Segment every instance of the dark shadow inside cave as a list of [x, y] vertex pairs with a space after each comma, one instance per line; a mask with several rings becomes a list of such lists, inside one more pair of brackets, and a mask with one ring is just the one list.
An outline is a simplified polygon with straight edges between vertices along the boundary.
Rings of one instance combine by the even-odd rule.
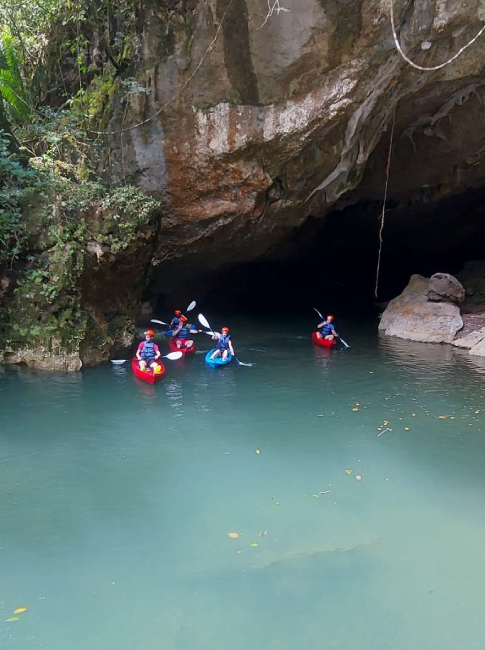
[[[333, 210], [323, 218], [310, 218], [302, 229], [295, 233], [292, 241], [286, 242], [280, 251], [272, 250], [269, 259], [222, 269], [213, 276], [195, 277], [191, 291], [194, 296], [203, 296], [204, 304], [210, 306], [223, 305], [238, 311], [277, 313], [293, 312], [315, 306], [325, 311], [336, 310], [352, 313], [374, 309], [377, 303], [385, 302], [401, 292], [414, 272], [429, 276], [436, 272], [458, 273], [467, 261], [485, 258], [485, 188], [476, 189], [428, 204], [423, 187], [423, 198], [418, 202], [405, 204], [388, 202], [384, 232], [378, 298], [374, 294], [378, 253], [378, 232], [382, 205], [376, 201], [363, 201], [340, 210]], [[160, 307], [170, 306], [161, 296]]]

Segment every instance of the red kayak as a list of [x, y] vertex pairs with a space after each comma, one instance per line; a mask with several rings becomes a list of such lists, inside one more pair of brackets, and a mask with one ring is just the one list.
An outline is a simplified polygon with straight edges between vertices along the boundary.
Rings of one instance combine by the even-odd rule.
[[164, 366], [159, 360], [158, 364], [161, 369], [160, 372], [155, 372], [150, 368], [143, 371], [139, 368], [139, 363], [136, 357], [132, 359], [132, 370], [135, 376], [144, 381], [151, 384], [155, 384], [161, 380], [166, 371]]
[[193, 354], [195, 351], [195, 344], [190, 347], [186, 347], [185, 345], [182, 345], [182, 347], [178, 348], [173, 338], [169, 338], [169, 347], [171, 352], [175, 352], [180, 351], [181, 353], [182, 351], [184, 358], [186, 354]]
[[336, 345], [336, 339], [331, 340], [323, 339], [322, 339], [317, 336], [317, 332], [313, 332], [312, 335], [312, 339], [314, 343], [318, 346], [327, 348], [331, 348]]

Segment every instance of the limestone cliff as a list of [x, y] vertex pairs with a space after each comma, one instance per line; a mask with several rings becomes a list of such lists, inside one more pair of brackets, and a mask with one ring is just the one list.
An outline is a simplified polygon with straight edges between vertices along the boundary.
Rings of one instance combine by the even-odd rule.
[[[136, 0], [136, 43], [133, 47], [133, 67], [141, 92], [123, 96], [120, 82], [111, 85], [102, 123], [112, 134], [103, 141], [105, 152], [101, 172], [108, 180], [132, 184], [159, 203], [148, 206], [141, 220], [121, 209], [115, 224], [109, 208], [106, 213], [117, 246], [103, 238], [104, 211], [101, 196], [92, 201], [93, 215], [82, 215], [83, 228], [91, 225], [92, 236], [77, 232], [71, 262], [58, 255], [63, 243], [54, 237], [39, 248], [26, 276], [48, 296], [36, 306], [48, 321], [53, 310], [63, 321], [64, 301], [78, 315], [75, 340], [62, 341], [55, 323], [47, 342], [25, 304], [33, 286], [18, 290], [11, 305], [15, 317], [8, 324], [5, 360], [35, 362], [36, 354], [69, 355], [60, 365], [70, 368], [107, 359], [115, 346], [131, 340], [133, 319], [143, 297], [174, 294], [178, 287], [237, 263], [265, 259], [283, 259], [300, 253], [305, 237], [311, 240], [315, 230], [298, 239], [310, 221], [324, 223], [329, 211], [368, 201], [382, 201], [391, 123], [395, 122], [393, 145], [393, 177], [388, 197], [398, 212], [410, 206], [439, 206], [439, 201], [473, 188], [485, 188], [485, 75], [485, 36], [481, 37], [454, 62], [435, 72], [419, 71], [406, 63], [396, 49], [390, 22], [391, 0], [281, 0], [270, 16], [266, 0]], [[435, 66], [449, 59], [473, 38], [485, 22], [485, 0], [394, 0], [398, 34], [406, 53], [421, 66]], [[53, 309], [45, 269], [57, 273], [56, 262], [78, 273], [69, 286], [52, 288], [58, 301]], [[26, 351], [20, 331], [39, 333], [39, 341]], [[125, 246], [120, 225], [126, 222], [131, 235]]]
[[[162, 3], [149, 0], [142, 5], [142, 57], [138, 79], [151, 93], [132, 100], [125, 115], [119, 110], [110, 122], [113, 129], [138, 123], [161, 111], [155, 118], [111, 141], [111, 161], [123, 161], [123, 175], [163, 202], [164, 211], [158, 243], [152, 263], [152, 292], [170, 292], [178, 282], [187, 280], [192, 268], [209, 272], [230, 263], [284, 254], [285, 244], [310, 216], [323, 218], [331, 206], [368, 198], [382, 198], [387, 141], [378, 143], [396, 113], [391, 199], [432, 202], [471, 186], [484, 184], [484, 144], [480, 135], [485, 124], [482, 102], [484, 91], [485, 37], [473, 44], [457, 61], [436, 72], [420, 72], [405, 63], [396, 50], [390, 24], [390, 0], [280, 0], [285, 10], [266, 19], [267, 5], [264, 0], [221, 0]], [[446, 61], [476, 34], [485, 20], [485, 1], [396, 0], [395, 10], [402, 47], [417, 62], [428, 67]], [[369, 164], [374, 173], [362, 178]]]

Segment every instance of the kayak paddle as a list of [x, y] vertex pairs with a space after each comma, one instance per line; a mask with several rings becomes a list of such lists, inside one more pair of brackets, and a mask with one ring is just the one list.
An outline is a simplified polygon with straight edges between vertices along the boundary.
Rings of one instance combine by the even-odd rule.
[[198, 317], [199, 322], [210, 331], [213, 331], [210, 325], [207, 320], [203, 315], [204, 314], [199, 314]]
[[[183, 353], [179, 351], [177, 352], [172, 352], [160, 358], [165, 358], [169, 360], [176, 360], [180, 359], [183, 355]], [[111, 360], [112, 363], [116, 365], [120, 365], [125, 363], [129, 360], [125, 359], [123, 360]]]
[[241, 362], [235, 355], [234, 357], [238, 365], [248, 367], [252, 367], [253, 364], [251, 363], [247, 363]]
[[[341, 342], [344, 344], [346, 348], [350, 348], [350, 346], [344, 341], [340, 335], [337, 335]], [[319, 315], [323, 322], [325, 320], [321, 313], [315, 308], [314, 309], [318, 315]]]
[[[155, 319], [151, 319], [150, 322], [162, 325], [168, 325], [168, 323], [166, 323], [160, 320]], [[192, 301], [187, 308], [186, 312], [187, 311], [188, 312], [195, 308], [196, 304], [196, 301]]]

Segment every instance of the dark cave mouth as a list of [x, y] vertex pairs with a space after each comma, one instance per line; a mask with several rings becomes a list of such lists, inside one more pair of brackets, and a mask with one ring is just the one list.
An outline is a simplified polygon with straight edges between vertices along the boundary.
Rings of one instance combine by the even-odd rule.
[[[467, 191], [433, 203], [387, 203], [377, 298], [375, 292], [379, 244], [379, 230], [382, 202], [363, 201], [339, 210], [334, 209], [323, 218], [309, 218], [304, 227], [295, 233], [290, 245], [291, 254], [284, 259], [278, 259], [278, 251], [272, 251], [272, 259], [245, 263], [222, 269], [211, 275], [195, 279], [185, 295], [203, 296], [204, 305], [226, 305], [234, 310], [267, 313], [292, 313], [320, 305], [322, 309], [354, 312], [358, 309], [368, 311], [398, 295], [406, 286], [412, 274], [417, 273], [428, 277], [436, 272], [458, 273], [469, 260], [485, 259], [485, 188]], [[172, 307], [172, 301], [160, 295], [158, 307]]]

